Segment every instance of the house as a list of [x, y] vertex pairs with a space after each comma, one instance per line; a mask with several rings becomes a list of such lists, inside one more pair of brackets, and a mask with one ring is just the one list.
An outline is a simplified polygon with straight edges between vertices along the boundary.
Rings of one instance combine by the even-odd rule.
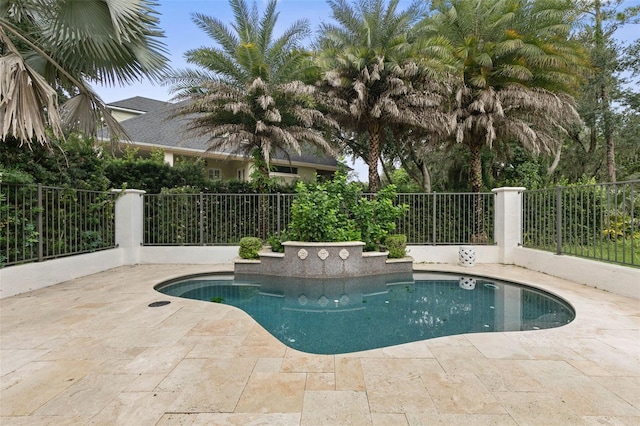
[[[176, 160], [189, 158], [204, 161], [210, 178], [225, 180], [229, 179], [248, 180], [251, 175], [253, 165], [251, 159], [231, 152], [215, 151], [207, 151], [207, 137], [197, 137], [187, 134], [188, 119], [172, 117], [177, 104], [137, 96], [108, 104], [107, 108], [126, 130], [130, 140], [120, 144], [137, 148], [140, 155], [145, 156], [156, 150], [163, 150], [165, 161], [172, 166]], [[271, 158], [272, 177], [280, 177], [285, 184], [295, 180], [310, 181], [316, 176], [331, 176], [338, 168], [338, 161], [329, 155], [319, 152], [314, 148], [309, 148], [299, 155], [294, 152], [289, 154], [289, 158], [283, 155], [277, 155]], [[108, 142], [109, 136], [106, 130], [98, 139]]]

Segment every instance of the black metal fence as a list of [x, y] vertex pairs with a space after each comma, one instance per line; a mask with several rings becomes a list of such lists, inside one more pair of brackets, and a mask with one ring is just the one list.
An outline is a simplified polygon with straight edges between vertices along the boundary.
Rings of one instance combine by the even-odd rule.
[[586, 185], [579, 185], [527, 191], [523, 195], [523, 232], [522, 245], [526, 247], [552, 251], [558, 254], [566, 254], [633, 266], [640, 266], [640, 180], [626, 182]]
[[[640, 180], [626, 182], [590, 185], [578, 185], [523, 192], [522, 246], [634, 266], [640, 265]], [[0, 184], [0, 266], [43, 260], [115, 247], [115, 201], [118, 194], [34, 185]], [[267, 236], [284, 230], [288, 226], [294, 194], [156, 194], [144, 196], [144, 245], [235, 245], [244, 236]], [[409, 244], [436, 245], [453, 244], [494, 244], [495, 194], [447, 193], [398, 194], [397, 203], [408, 206], [407, 213], [397, 221], [396, 233], [406, 234]]]
[[[235, 245], [244, 236], [257, 236], [263, 238], [284, 230], [289, 223], [291, 206], [296, 194], [149, 194], [144, 196], [144, 245]], [[409, 244], [494, 244], [494, 203], [495, 195], [491, 193], [469, 194], [430, 193], [426, 194], [398, 194], [397, 203], [408, 205], [408, 212], [397, 223], [396, 232], [406, 234]], [[482, 210], [482, 224], [477, 224], [474, 213], [476, 207]], [[484, 238], [474, 240], [478, 227]]]
[[36, 261], [89, 252], [115, 247], [115, 200], [117, 195], [112, 193], [89, 191], [34, 185], [20, 185], [0, 183], [0, 266], [11, 265]]

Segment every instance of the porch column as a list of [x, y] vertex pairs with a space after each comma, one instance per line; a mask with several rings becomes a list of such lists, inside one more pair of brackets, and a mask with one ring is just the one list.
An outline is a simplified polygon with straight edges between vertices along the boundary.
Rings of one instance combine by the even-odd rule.
[[164, 162], [172, 167], [174, 166], [174, 156], [172, 152], [166, 152], [165, 150], [164, 155]]

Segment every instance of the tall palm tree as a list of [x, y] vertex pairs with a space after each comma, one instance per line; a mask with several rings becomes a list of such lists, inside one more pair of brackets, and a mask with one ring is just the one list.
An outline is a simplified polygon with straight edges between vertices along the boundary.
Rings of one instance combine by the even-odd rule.
[[[453, 112], [456, 121], [452, 141], [467, 146], [470, 154], [471, 190], [477, 193], [482, 190], [482, 173], [481, 152], [484, 147], [491, 148], [498, 144], [505, 144], [510, 140], [516, 140], [526, 149], [535, 153], [554, 153], [559, 151], [565, 131], [580, 122], [571, 95], [579, 85], [585, 61], [582, 51], [569, 40], [573, 12], [570, 2], [551, 0], [449, 0], [434, 2], [432, 13], [424, 21], [424, 30], [449, 53], [457, 69], [459, 86], [456, 92]], [[484, 239], [481, 198], [476, 197], [474, 237], [480, 240]]]
[[[102, 118], [111, 129], [113, 135], [122, 134], [122, 129], [106, 110], [103, 102], [89, 86], [89, 82], [129, 84], [143, 77], [160, 82], [167, 67], [167, 61], [155, 10], [156, 3], [151, 0], [123, 0], [116, 2], [100, 0], [15, 0], [0, 2], [0, 140], [12, 136], [29, 145], [33, 140], [46, 145], [48, 140], [47, 129], [51, 129], [54, 136], [61, 137], [65, 129], [78, 130], [93, 136]], [[69, 98], [59, 111], [58, 95]]]
[[446, 132], [450, 126], [445, 115], [437, 107], [443, 99], [440, 92], [442, 87], [433, 80], [437, 62], [425, 53], [413, 28], [425, 11], [424, 2], [416, 1], [403, 11], [398, 10], [399, 0], [390, 0], [387, 5], [386, 0], [328, 0], [335, 23], [325, 23], [321, 25], [318, 43], [318, 62], [323, 72], [323, 86], [328, 96], [336, 102], [334, 115], [343, 128], [368, 137], [367, 161], [369, 170], [369, 190], [374, 193], [380, 185], [378, 170], [381, 149], [385, 143], [387, 130], [391, 128], [418, 128], [430, 132]]
[[276, 38], [274, 34], [277, 22], [276, 0], [269, 0], [261, 17], [254, 1], [252, 8], [245, 0], [230, 0], [235, 20], [231, 27], [215, 17], [193, 14], [193, 21], [216, 42], [217, 46], [200, 48], [188, 51], [186, 57], [188, 62], [197, 65], [199, 69], [178, 70], [169, 80], [179, 98], [188, 99], [178, 114], [191, 116], [189, 127], [194, 134], [208, 137], [210, 150], [225, 150], [254, 157], [259, 179], [268, 178], [270, 158], [278, 151], [286, 154], [292, 150], [300, 153], [305, 143], [327, 152], [334, 152], [321, 131], [324, 126], [335, 126], [334, 122], [319, 111], [314, 87], [303, 82], [313, 73], [313, 65], [309, 54], [302, 49], [302, 41], [310, 34], [308, 21], [303, 20], [295, 22]]

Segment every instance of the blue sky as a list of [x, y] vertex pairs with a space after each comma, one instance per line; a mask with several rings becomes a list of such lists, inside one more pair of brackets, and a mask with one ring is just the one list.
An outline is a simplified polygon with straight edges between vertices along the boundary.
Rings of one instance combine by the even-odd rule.
[[[160, 4], [158, 8], [161, 29], [165, 31], [165, 42], [168, 49], [168, 54], [173, 68], [184, 68], [188, 66], [183, 58], [185, 51], [202, 46], [211, 46], [213, 42], [208, 36], [195, 25], [191, 19], [191, 13], [197, 12], [231, 22], [233, 18], [232, 12], [227, 0], [157, 0]], [[325, 0], [278, 0], [278, 10], [280, 14], [278, 21], [280, 27], [284, 29], [297, 19], [308, 19], [312, 29], [316, 30], [320, 22], [330, 20], [330, 8]], [[168, 87], [157, 85], [153, 85], [146, 80], [126, 87], [105, 87], [94, 84], [94, 87], [105, 102], [111, 102], [134, 96], [143, 96], [161, 100], [171, 100], [172, 96]], [[630, 40], [640, 37], [640, 25], [628, 25], [618, 33], [618, 38], [622, 40]], [[623, 7], [640, 5], [640, 0], [624, 0]], [[400, 8], [409, 4], [411, 0], [401, 0]], [[263, 6], [266, 0], [258, 0], [259, 9]]]
[[[191, 18], [192, 13], [196, 12], [215, 17], [228, 22], [233, 22], [233, 16], [228, 0], [159, 0], [160, 25], [165, 32], [166, 37], [163, 41], [167, 44], [172, 67], [177, 69], [189, 66], [184, 60], [184, 54], [187, 50], [204, 46], [211, 46], [214, 42], [194, 24]], [[279, 0], [277, 9], [279, 13], [278, 24], [280, 28], [285, 29], [293, 22], [300, 19], [307, 19], [310, 23], [312, 30], [316, 30], [320, 22], [330, 18], [330, 8], [325, 0]], [[94, 86], [105, 102], [111, 102], [137, 95], [162, 100], [171, 100], [171, 95], [168, 87], [153, 85], [145, 81], [128, 87], [108, 87]], [[262, 13], [265, 0], [257, 0], [258, 6]], [[407, 0], [402, 0], [400, 4], [411, 3]]]

